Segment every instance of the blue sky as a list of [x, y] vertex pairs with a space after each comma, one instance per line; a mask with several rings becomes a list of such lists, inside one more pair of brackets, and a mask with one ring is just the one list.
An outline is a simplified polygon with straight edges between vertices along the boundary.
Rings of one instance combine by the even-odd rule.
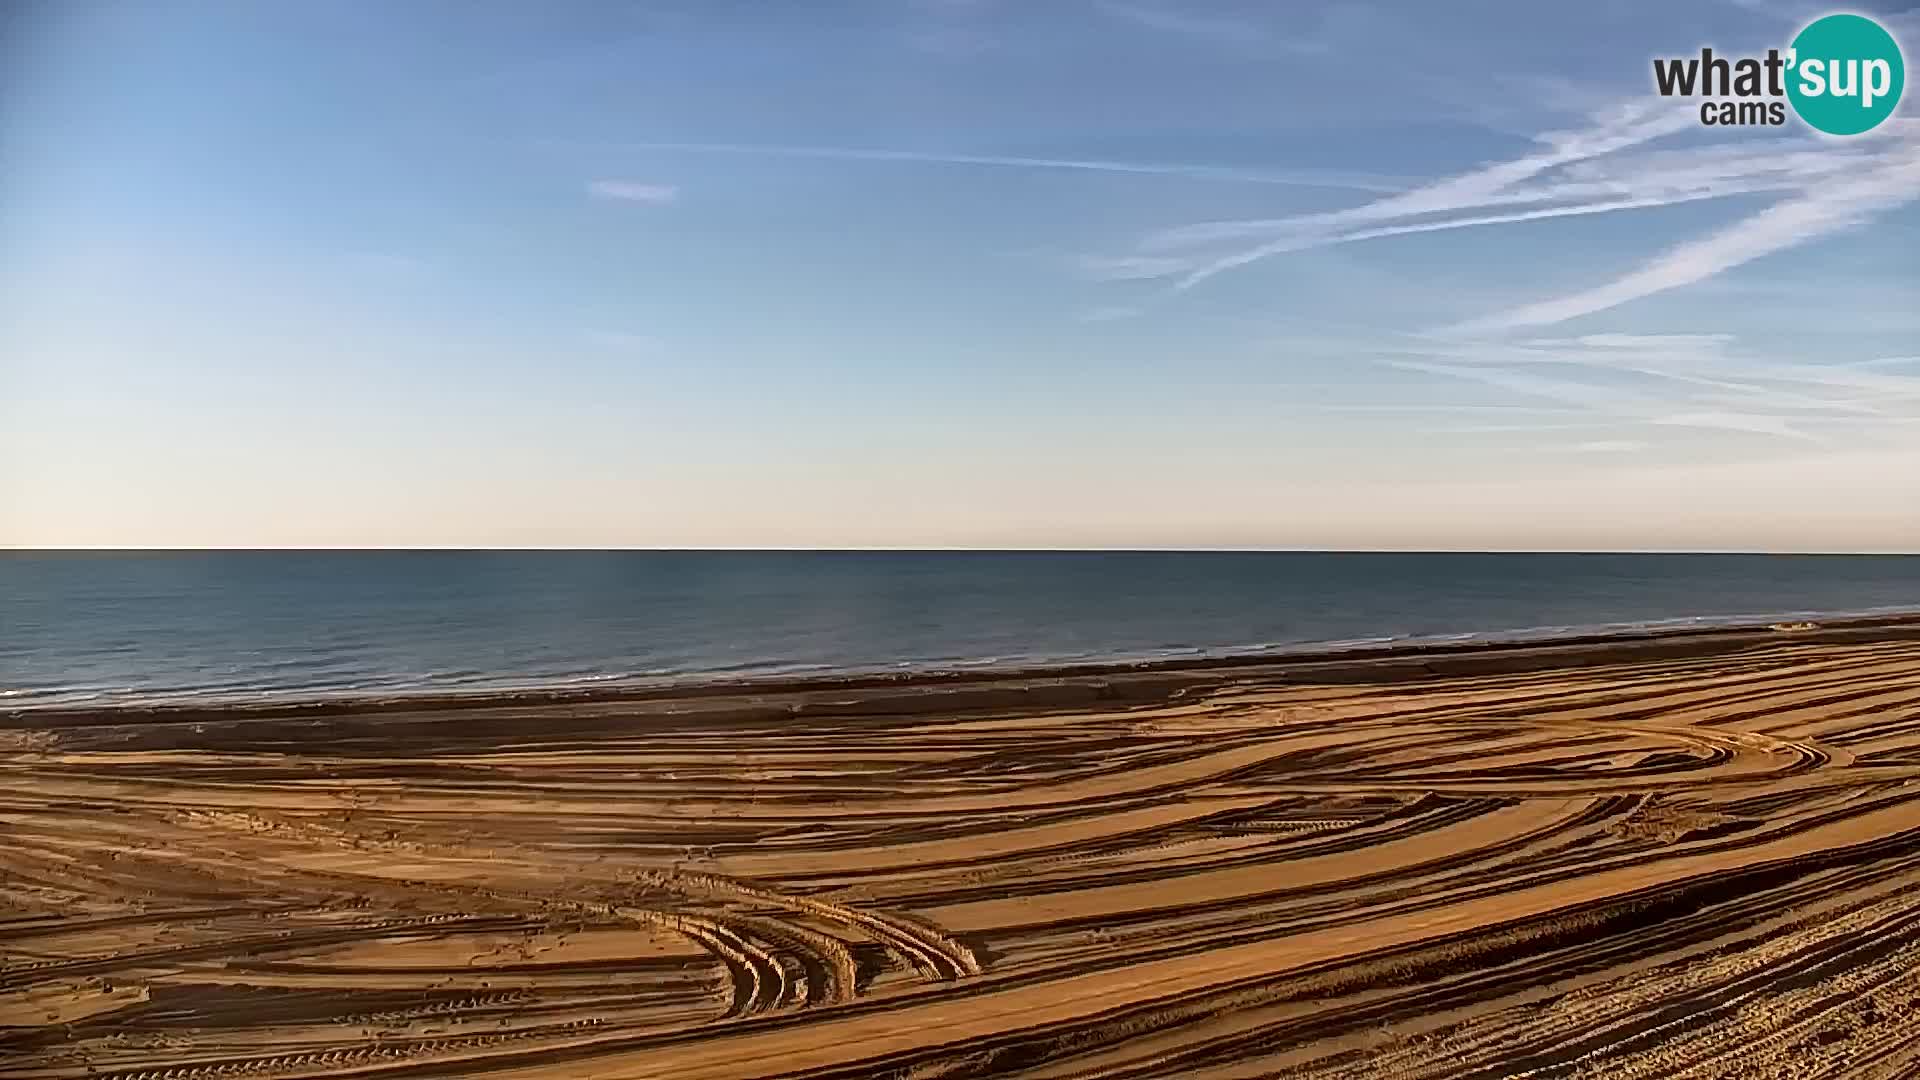
[[[1651, 93], [1651, 57], [1781, 48], [1820, 7], [1764, 0], [1604, 4], [1338, 4], [1155, 0], [587, 3], [73, 3], [6, 5], [0, 42], [0, 544], [174, 546], [1100, 546], [1920, 550], [1920, 116], [1912, 102], [1869, 136], [1829, 139], [1802, 127], [1712, 129]], [[1889, 2], [1871, 9], [1904, 42], [1920, 41], [1920, 18]]]

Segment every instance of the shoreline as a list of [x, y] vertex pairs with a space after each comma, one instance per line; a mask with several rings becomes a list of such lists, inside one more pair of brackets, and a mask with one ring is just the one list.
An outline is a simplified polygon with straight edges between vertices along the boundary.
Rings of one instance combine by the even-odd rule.
[[[322, 695], [251, 701], [168, 702], [27, 706], [0, 710], [0, 728], [75, 727], [137, 723], [189, 723], [463, 711], [507, 707], [553, 707], [664, 703], [735, 698], [770, 707], [770, 699], [792, 699], [787, 708], [796, 715], [827, 705], [865, 715], [1015, 706], [1059, 707], [1101, 701], [1146, 701], [1199, 685], [1254, 679], [1276, 682], [1389, 682], [1434, 675], [1492, 674], [1590, 666], [1621, 660], [1706, 657], [1766, 644], [1827, 644], [1920, 639], [1920, 611], [1814, 621], [1736, 623], [1530, 638], [1399, 644], [1140, 660], [1116, 660], [987, 668], [723, 678], [692, 675], [671, 683]], [[821, 695], [860, 695], [826, 702]]]
[[1095, 1075], [1212, 1080], [1279, 1074], [1335, 1080], [1376, 1065], [1423, 1080], [1578, 1062], [1611, 1076], [1720, 1075], [1733, 1054], [1768, 1073], [1914, 1075], [1920, 1055], [1904, 1021], [1920, 1009], [1920, 619], [1451, 648], [1342, 659], [1171, 667], [1046, 678], [919, 682], [619, 701], [352, 713], [109, 715], [0, 732], [9, 842], [1, 845], [0, 1075], [49, 1080], [170, 1076], [488, 1076], [499, 1080], [739, 1080]]

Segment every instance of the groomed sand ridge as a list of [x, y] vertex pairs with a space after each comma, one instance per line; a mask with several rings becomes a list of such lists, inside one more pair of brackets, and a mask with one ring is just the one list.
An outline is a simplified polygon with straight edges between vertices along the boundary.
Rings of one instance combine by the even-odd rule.
[[662, 1078], [1273, 1077], [1903, 1077], [1920, 1067], [1920, 630], [1847, 633], [1797, 627], [1724, 636], [1686, 649], [1626, 646], [1550, 657], [1524, 649], [1450, 661], [1244, 668], [913, 694], [841, 691], [264, 716], [11, 716], [0, 723], [0, 1073], [17, 1078], [427, 1076]]

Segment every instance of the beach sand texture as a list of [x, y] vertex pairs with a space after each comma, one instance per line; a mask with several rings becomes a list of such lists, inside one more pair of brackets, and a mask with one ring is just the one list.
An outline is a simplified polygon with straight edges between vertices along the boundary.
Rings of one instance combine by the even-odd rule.
[[957, 686], [839, 687], [623, 700], [199, 713], [14, 715], [0, 720], [0, 1076], [14, 1078], [437, 1077], [566, 1078], [1141, 1078], [1914, 1076], [1920, 1065], [1920, 628], [1780, 628], [1673, 643], [1489, 650], [1446, 657], [1091, 675]]

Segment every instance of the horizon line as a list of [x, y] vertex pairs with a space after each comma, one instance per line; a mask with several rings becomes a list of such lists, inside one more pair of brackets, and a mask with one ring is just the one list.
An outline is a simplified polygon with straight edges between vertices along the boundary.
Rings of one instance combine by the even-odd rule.
[[657, 553], [916, 554], [1377, 554], [1442, 555], [1503, 554], [1526, 555], [1682, 555], [1823, 556], [1920, 557], [1917, 549], [1824, 549], [1684, 548], [1322, 547], [1261, 546], [1103, 546], [1000, 547], [888, 545], [870, 546], [709, 546], [330, 545], [209, 546], [187, 545], [0, 545], [0, 554], [287, 553]]

